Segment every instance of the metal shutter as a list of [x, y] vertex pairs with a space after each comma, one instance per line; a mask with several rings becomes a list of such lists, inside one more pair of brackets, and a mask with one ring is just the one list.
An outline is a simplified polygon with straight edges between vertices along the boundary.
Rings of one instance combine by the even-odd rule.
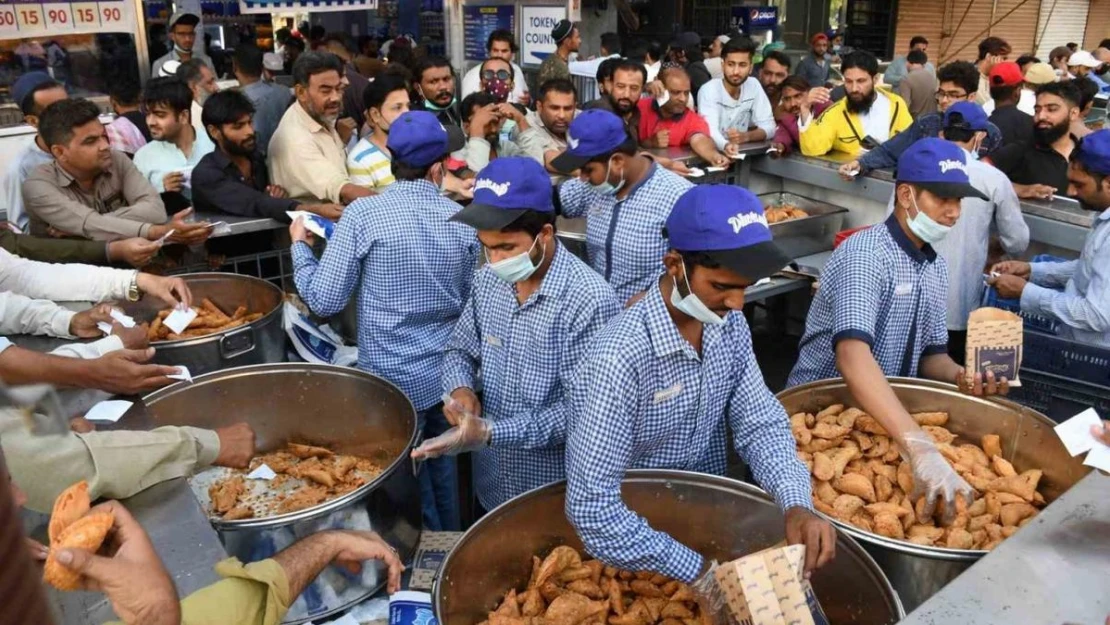
[[1088, 11], [1091, 0], [1041, 0], [1041, 4], [1037, 28], [1036, 55], [1043, 59], [1047, 59], [1050, 51], [1054, 48], [1070, 42], [1082, 43], [1079, 38], [1081, 33], [1085, 32], [1088, 22]]
[[1110, 0], [1091, 0], [1090, 2], [1083, 45], [1083, 49], [1094, 50], [1102, 39], [1110, 38]]
[[910, 38], [919, 34], [925, 36], [930, 42], [928, 54], [934, 64], [960, 60], [976, 61], [979, 41], [989, 36], [998, 36], [1009, 42], [1013, 50], [1012, 58], [1032, 49], [1042, 0], [918, 0], [913, 2], [901, 2], [898, 18], [895, 54], [906, 54]]

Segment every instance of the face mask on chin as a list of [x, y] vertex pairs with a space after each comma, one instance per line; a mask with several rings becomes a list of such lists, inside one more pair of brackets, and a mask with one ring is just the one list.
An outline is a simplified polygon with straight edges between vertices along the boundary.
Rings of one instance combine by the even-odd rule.
[[670, 298], [671, 304], [679, 311], [705, 324], [712, 325], [720, 325], [725, 323], [724, 319], [711, 310], [693, 293], [688, 280], [687, 270], [683, 259], [682, 263], [685, 283], [688, 293], [684, 298], [680, 294], [676, 278], [672, 277], [672, 292]]
[[598, 185], [591, 185], [592, 189], [599, 194], [610, 196], [615, 196], [624, 186], [626, 182], [622, 171], [620, 184], [614, 186], [609, 181], [609, 177], [611, 172], [612, 156], [608, 163], [605, 177], [602, 183]]

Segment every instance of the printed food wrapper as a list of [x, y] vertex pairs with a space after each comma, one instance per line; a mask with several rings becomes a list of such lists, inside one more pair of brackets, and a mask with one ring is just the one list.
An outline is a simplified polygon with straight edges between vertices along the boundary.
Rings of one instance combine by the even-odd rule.
[[818, 601], [810, 584], [803, 576], [805, 545], [786, 545], [781, 544], [721, 565], [716, 570], [715, 575], [732, 616], [742, 625], [830, 625]]
[[978, 372], [985, 376], [988, 371], [992, 371], [996, 378], [1006, 377], [1011, 387], [1020, 387], [1019, 372], [1022, 359], [1023, 339], [1023, 322], [1021, 317], [1015, 313], [992, 307], [984, 307], [974, 311], [969, 315], [966, 348], [966, 370], [969, 376]]

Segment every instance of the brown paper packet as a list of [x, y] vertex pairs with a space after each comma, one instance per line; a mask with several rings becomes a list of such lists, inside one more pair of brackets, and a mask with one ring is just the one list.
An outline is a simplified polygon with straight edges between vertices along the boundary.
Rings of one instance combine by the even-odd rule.
[[985, 376], [988, 371], [993, 371], [996, 378], [1006, 377], [1011, 387], [1021, 387], [1019, 373], [1022, 357], [1024, 326], [1020, 316], [1011, 312], [991, 307], [984, 307], [971, 312], [968, 319], [966, 350], [966, 371], [970, 380], [974, 373], [981, 373]]
[[724, 595], [730, 612], [741, 625], [828, 625], [828, 621], [804, 573], [805, 546], [780, 544], [721, 565], [716, 570], [715, 576]]

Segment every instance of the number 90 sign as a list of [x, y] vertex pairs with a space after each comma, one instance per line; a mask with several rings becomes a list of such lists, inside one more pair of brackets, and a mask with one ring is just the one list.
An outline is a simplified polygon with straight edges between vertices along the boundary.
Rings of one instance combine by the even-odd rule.
[[135, 29], [130, 6], [123, 0], [72, 2], [14, 3], [0, 0], [0, 37], [16, 38], [73, 32], [84, 33], [107, 32], [130, 32]]

